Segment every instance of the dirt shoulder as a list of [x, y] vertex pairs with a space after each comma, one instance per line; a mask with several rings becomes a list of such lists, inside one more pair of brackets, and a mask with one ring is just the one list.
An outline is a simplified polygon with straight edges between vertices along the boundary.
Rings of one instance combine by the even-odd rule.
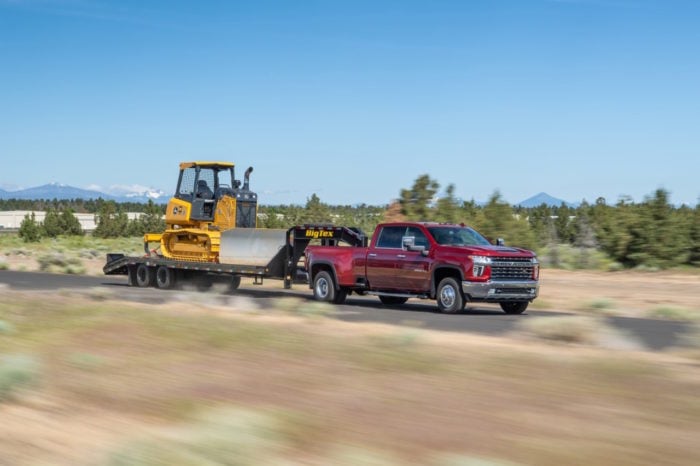
[[643, 272], [631, 271], [609, 272], [573, 271], [546, 269], [541, 272], [541, 284], [540, 299], [535, 301], [534, 308], [547, 310], [598, 311], [633, 316], [644, 316], [656, 310], [674, 308], [685, 311], [690, 314], [697, 313], [700, 317], [700, 274], [691, 272]]

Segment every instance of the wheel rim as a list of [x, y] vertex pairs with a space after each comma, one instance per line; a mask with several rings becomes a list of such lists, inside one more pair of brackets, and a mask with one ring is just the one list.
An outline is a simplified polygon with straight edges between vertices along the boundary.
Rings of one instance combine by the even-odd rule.
[[317, 280], [316, 287], [316, 292], [318, 296], [325, 299], [328, 295], [329, 287], [328, 281], [324, 278], [321, 278]]
[[456, 300], [456, 294], [454, 289], [450, 286], [446, 286], [441, 290], [440, 297], [441, 302], [447, 309], [453, 306]]

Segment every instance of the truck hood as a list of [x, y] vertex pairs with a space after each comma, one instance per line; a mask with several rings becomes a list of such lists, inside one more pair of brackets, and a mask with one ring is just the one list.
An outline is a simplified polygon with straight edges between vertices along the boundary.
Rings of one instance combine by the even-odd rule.
[[458, 254], [463, 254], [480, 255], [494, 257], [533, 257], [536, 255], [533, 252], [525, 249], [517, 248], [506, 246], [476, 246], [472, 245], [466, 246], [444, 246], [444, 245], [439, 248], [446, 252], [450, 252]]

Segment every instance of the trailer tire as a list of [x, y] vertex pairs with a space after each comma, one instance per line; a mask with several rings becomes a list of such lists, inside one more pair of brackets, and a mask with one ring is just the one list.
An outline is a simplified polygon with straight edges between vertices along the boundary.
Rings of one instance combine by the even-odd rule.
[[174, 287], [176, 283], [176, 271], [164, 265], [160, 265], [156, 270], [156, 284], [157, 288], [162, 289], [170, 289]]
[[335, 282], [329, 272], [325, 271], [322, 271], [315, 275], [313, 282], [313, 295], [316, 300], [340, 304], [337, 302], [338, 298], [338, 294], [335, 286]]
[[137, 267], [135, 266], [128, 266], [127, 272], [128, 280], [128, 285], [131, 286], [137, 286], [136, 273]]
[[155, 274], [154, 268], [142, 263], [137, 266], [135, 276], [135, 280], [138, 287], [149, 287], [154, 284]]
[[440, 281], [437, 291], [437, 304], [440, 312], [450, 314], [457, 313], [463, 310], [465, 305], [465, 300], [457, 280], [451, 277], [446, 277]]
[[232, 276], [230, 281], [229, 284], [229, 291], [233, 291], [237, 290], [240, 286], [241, 282], [241, 277], [236, 275], [237, 276]]

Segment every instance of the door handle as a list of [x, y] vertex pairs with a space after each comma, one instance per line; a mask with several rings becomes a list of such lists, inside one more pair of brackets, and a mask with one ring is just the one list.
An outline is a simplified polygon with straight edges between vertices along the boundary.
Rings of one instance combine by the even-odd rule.
[[402, 254], [400, 254], [396, 256], [398, 257], [396, 258], [406, 258], [406, 255]]
[[368, 257], [377, 257], [377, 254], [375, 253], [372, 253], [368, 254]]

